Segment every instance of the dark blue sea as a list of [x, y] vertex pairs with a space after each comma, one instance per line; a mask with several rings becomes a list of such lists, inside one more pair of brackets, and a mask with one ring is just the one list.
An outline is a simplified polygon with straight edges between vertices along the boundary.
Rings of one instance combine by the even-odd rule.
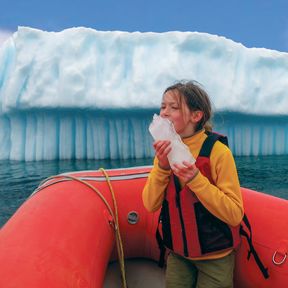
[[[5, 223], [34, 190], [39, 185], [41, 181], [50, 176], [72, 171], [91, 170], [96, 170], [102, 167], [106, 169], [113, 168], [151, 165], [153, 159], [134, 159], [130, 160], [115, 160], [111, 161], [103, 160], [84, 160], [50, 161], [27, 162], [15, 161], [0, 161], [0, 227], [4, 225]], [[276, 196], [281, 198], [288, 199], [288, 155], [282, 156], [241, 157], [235, 157], [235, 159], [238, 170], [241, 186]]]

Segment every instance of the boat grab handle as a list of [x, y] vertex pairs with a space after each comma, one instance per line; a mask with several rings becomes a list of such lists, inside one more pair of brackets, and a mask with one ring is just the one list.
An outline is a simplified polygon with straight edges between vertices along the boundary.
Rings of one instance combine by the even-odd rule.
[[279, 251], [275, 251], [273, 255], [273, 256], [272, 260], [275, 265], [280, 265], [284, 263], [287, 257], [287, 253], [283, 254], [282, 253], [283, 257], [282, 260], [278, 261], [275, 260], [277, 259], [275, 259], [278, 252]]

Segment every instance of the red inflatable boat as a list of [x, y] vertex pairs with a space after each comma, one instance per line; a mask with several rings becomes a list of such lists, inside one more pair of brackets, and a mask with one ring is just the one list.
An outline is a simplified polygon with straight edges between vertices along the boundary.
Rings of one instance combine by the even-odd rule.
[[[159, 251], [155, 238], [155, 230], [157, 225], [159, 212], [149, 213], [143, 208], [141, 193], [151, 166], [101, 171], [87, 171], [62, 174], [45, 181], [17, 211], [0, 231], [0, 287], [10, 288], [28, 288], [103, 287], [108, 263], [115, 259], [144, 258], [159, 261]], [[288, 204], [286, 200], [242, 188], [245, 210], [252, 226], [254, 246], [270, 275], [269, 279], [264, 279], [252, 256], [247, 261], [247, 253], [249, 248], [244, 238], [237, 254], [237, 259], [235, 273], [235, 287], [247, 288], [268, 287], [279, 288], [288, 286], [288, 259], [286, 259], [288, 250]], [[124, 261], [120, 261], [123, 279], [125, 280]], [[144, 281], [140, 287], [152, 287]], [[128, 282], [129, 288], [133, 288], [132, 284]], [[149, 274], [145, 279], [149, 280]], [[153, 287], [164, 287], [161, 285]]]

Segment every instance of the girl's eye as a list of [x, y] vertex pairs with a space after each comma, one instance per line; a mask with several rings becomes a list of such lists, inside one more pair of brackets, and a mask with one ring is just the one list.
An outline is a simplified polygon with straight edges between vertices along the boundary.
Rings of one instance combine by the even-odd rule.
[[173, 111], [174, 110], [178, 110], [180, 108], [177, 106], [172, 106]]

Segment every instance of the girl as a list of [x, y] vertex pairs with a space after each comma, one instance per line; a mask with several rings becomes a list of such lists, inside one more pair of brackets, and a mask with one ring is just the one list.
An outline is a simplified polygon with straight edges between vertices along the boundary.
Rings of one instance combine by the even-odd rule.
[[237, 172], [233, 156], [227, 145], [223, 144], [227, 140], [224, 136], [211, 132], [209, 121], [211, 117], [211, 105], [208, 95], [197, 82], [180, 82], [167, 88], [164, 92], [159, 116], [170, 119], [173, 123], [176, 131], [188, 147], [196, 160], [195, 165], [185, 161], [170, 166], [167, 157], [171, 149], [171, 142], [164, 140], [154, 142], [155, 155], [154, 164], [143, 191], [143, 203], [148, 211], [153, 212], [157, 210], [162, 206], [159, 223], [161, 243], [169, 250], [166, 272], [166, 287], [195, 287], [199, 288], [220, 287], [233, 287], [234, 251], [239, 244], [239, 225], [243, 216], [243, 204]]

